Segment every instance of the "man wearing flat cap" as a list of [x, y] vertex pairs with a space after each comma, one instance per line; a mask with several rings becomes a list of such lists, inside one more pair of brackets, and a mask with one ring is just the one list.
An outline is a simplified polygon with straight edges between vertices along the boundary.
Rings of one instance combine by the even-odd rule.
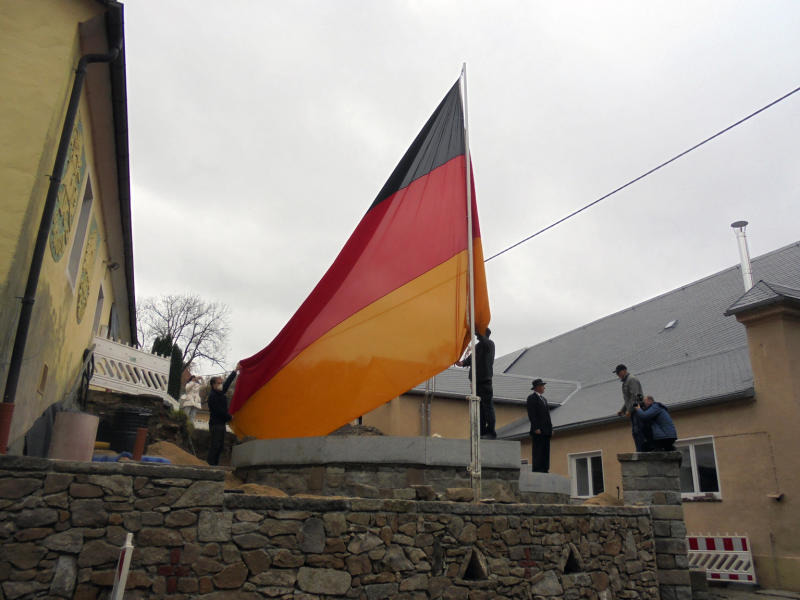
[[527, 398], [527, 411], [531, 425], [530, 432], [532, 443], [532, 472], [549, 473], [550, 453], [550, 441], [552, 434], [552, 425], [547, 401], [543, 395], [546, 383], [541, 379], [533, 379], [532, 386], [533, 392]]
[[615, 368], [614, 372], [622, 382], [623, 405], [617, 414], [620, 416], [625, 416], [631, 420], [632, 435], [637, 452], [644, 452], [646, 439], [645, 425], [638, 416], [634, 408], [643, 401], [643, 391], [640, 381], [633, 375], [629, 373], [625, 364], [620, 364]]

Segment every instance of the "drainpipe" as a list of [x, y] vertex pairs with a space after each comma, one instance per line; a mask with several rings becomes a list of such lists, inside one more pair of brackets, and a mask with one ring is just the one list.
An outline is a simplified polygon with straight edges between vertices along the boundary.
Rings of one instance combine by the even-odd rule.
[[21, 300], [21, 309], [8, 372], [2, 404], [0, 404], [0, 454], [6, 454], [7, 446], [17, 387], [40, 274], [59, 188], [67, 156], [82, 89], [88, 65], [95, 63], [109, 63], [115, 61], [121, 50], [123, 36], [121, 31], [117, 44], [108, 54], [88, 54], [81, 57], [76, 68], [74, 81], [64, 122], [36, 241], [24, 295]]

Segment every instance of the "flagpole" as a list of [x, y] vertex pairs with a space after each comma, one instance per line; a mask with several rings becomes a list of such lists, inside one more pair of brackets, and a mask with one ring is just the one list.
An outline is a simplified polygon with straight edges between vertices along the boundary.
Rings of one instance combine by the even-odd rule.
[[466, 63], [462, 63], [462, 71], [461, 75], [463, 95], [466, 187], [467, 213], [468, 276], [469, 288], [468, 298], [469, 306], [471, 373], [471, 393], [469, 397], [470, 431], [470, 445], [471, 457], [469, 470], [474, 502], [479, 502], [481, 495], [481, 474], [479, 417], [479, 397], [477, 396], [476, 381], [478, 367], [475, 354], [474, 279], [474, 265], [471, 182], [471, 164], [469, 138], [467, 88]]

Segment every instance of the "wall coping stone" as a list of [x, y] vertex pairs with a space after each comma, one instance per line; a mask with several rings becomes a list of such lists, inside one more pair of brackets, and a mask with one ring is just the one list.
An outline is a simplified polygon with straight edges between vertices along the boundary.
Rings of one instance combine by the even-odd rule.
[[569, 478], [560, 475], [549, 473], [542, 473], [525, 470], [521, 470], [519, 480], [519, 492], [533, 492], [562, 494], [567, 496], [566, 503], [571, 492]]
[[466, 503], [442, 501], [401, 501], [389, 499], [366, 499], [352, 498], [342, 499], [283, 497], [275, 497], [239, 494], [226, 494], [224, 503], [227, 510], [244, 509], [254, 509], [284, 511], [293, 511], [304, 510], [316, 512], [389, 512], [436, 513], [490, 515], [498, 515], [573, 516], [650, 516], [650, 508], [645, 506], [620, 506], [564, 505], [558, 504], [544, 505], [492, 503]]
[[668, 452], [662, 452], [620, 453], [617, 456], [619, 462], [680, 462], [682, 458], [681, 452], [675, 451], [670, 451]]
[[[470, 441], [461, 439], [387, 436], [327, 436], [321, 437], [255, 440], [234, 446], [231, 461], [234, 468], [281, 465], [377, 464], [392, 464], [438, 466], [466, 467], [470, 461]], [[516, 441], [482, 440], [481, 445], [481, 465], [485, 468], [508, 469], [518, 470], [520, 466], [520, 443]]]
[[0, 455], [0, 470], [11, 471], [29, 471], [70, 473], [83, 474], [144, 476], [158, 478], [178, 478], [213, 481], [224, 481], [225, 475], [225, 470], [205, 467], [177, 466], [160, 463], [115, 462], [95, 462], [67, 461], [62, 460], [32, 457]]

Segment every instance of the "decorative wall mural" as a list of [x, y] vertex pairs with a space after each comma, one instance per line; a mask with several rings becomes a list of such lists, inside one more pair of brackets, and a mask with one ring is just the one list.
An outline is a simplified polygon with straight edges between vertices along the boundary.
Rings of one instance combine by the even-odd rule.
[[89, 230], [84, 254], [79, 277], [76, 312], [77, 322], [80, 323], [86, 310], [91, 282], [91, 275], [95, 265], [99, 241], [99, 233], [96, 220], [93, 216]]
[[83, 128], [81, 116], [78, 115], [73, 131], [69, 147], [67, 161], [62, 172], [62, 179], [58, 192], [57, 201], [52, 220], [50, 232], [50, 249], [54, 261], [58, 262], [64, 254], [69, 240], [78, 206], [79, 195], [83, 185], [86, 174], [87, 166], [83, 135]]

